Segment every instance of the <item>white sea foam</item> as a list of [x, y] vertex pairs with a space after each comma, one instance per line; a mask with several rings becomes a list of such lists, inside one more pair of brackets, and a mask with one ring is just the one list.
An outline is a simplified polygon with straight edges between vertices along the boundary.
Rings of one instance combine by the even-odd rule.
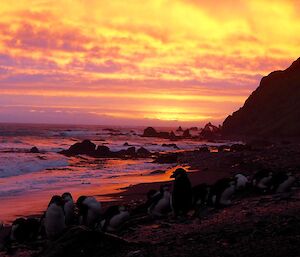
[[27, 173], [37, 172], [45, 169], [63, 167], [68, 165], [68, 159], [63, 156], [56, 154], [49, 153], [46, 155], [40, 154], [42, 155], [38, 155], [27, 153], [0, 153], [0, 178], [10, 177], [22, 174]]

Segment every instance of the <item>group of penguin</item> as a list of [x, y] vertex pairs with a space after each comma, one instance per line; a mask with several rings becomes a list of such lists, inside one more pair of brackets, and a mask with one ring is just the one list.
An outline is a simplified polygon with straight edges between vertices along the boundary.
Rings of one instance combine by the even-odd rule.
[[186, 171], [181, 168], [177, 168], [170, 178], [175, 178], [173, 185], [173, 190], [170, 194], [170, 189], [168, 185], [162, 185], [159, 191], [150, 190], [148, 194], [147, 207], [148, 213], [154, 216], [162, 216], [167, 214], [172, 211], [175, 216], [185, 216], [189, 211], [193, 210], [195, 214], [199, 213], [199, 209], [207, 207], [220, 208], [231, 205], [232, 201], [232, 197], [236, 194], [243, 192], [264, 193], [284, 193], [289, 191], [297, 179], [290, 173], [283, 172], [281, 171], [274, 173], [267, 170], [260, 170], [254, 174], [252, 178], [240, 173], [228, 178], [223, 178], [217, 181], [212, 186], [204, 183], [192, 187]]
[[170, 185], [166, 184], [161, 186], [159, 190], [150, 190], [147, 195], [147, 199], [145, 203], [130, 212], [123, 206], [110, 206], [103, 213], [101, 203], [91, 196], [80, 196], [75, 203], [71, 194], [67, 192], [60, 196], [56, 195], [52, 197], [44, 214], [40, 220], [32, 218], [25, 219], [20, 217], [14, 221], [11, 228], [10, 239], [12, 241], [22, 242], [34, 240], [40, 237], [45, 237], [49, 239], [54, 239], [59, 237], [67, 227], [74, 225], [83, 225], [104, 232], [114, 232], [119, 230], [125, 222], [137, 213], [137, 209], [154, 217], [159, 217], [168, 216], [168, 214], [173, 213], [174, 217], [185, 217], [192, 209], [196, 214], [201, 208], [210, 206], [216, 208], [224, 207], [230, 205], [233, 195], [238, 192], [249, 189], [264, 193], [269, 192], [283, 193], [289, 191], [296, 179], [292, 174], [283, 172], [273, 173], [266, 170], [258, 171], [251, 179], [243, 174], [237, 174], [230, 178], [222, 178], [212, 185], [202, 184], [192, 187], [188, 174], [184, 168], [177, 168], [170, 177], [174, 179], [171, 193]]
[[21, 243], [35, 240], [39, 238], [47, 238], [51, 240], [58, 238], [68, 227], [75, 225], [83, 225], [90, 228], [105, 232], [115, 232], [123, 222], [129, 218], [129, 212], [122, 206], [110, 206], [103, 214], [101, 203], [91, 196], [80, 196], [75, 203], [70, 192], [66, 192], [61, 195], [54, 195], [51, 199], [46, 210], [40, 219], [32, 218], [24, 219], [26, 218], [19, 218], [14, 221], [11, 228], [10, 237], [11, 242], [15, 241]]

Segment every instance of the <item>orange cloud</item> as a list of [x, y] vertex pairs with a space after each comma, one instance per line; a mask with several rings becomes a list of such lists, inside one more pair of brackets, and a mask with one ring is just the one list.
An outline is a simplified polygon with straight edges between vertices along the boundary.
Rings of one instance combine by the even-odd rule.
[[[98, 114], [121, 120], [130, 119], [137, 115], [135, 109], [140, 110], [138, 115], [143, 121], [156, 120], [176, 120], [193, 122], [209, 120], [220, 120], [238, 107], [258, 84], [261, 77], [276, 69], [284, 69], [296, 58], [300, 51], [300, 19], [298, 15], [299, 7], [296, 1], [244, 1], [164, 0], [142, 1], [135, 0], [125, 1], [86, 1], [76, 0], [72, 1], [62, 0], [59, 4], [53, 1], [24, 0], [0, 4], [0, 105], [13, 111], [13, 106], [35, 106], [45, 112], [50, 111], [57, 105], [63, 115], [74, 103], [95, 118]], [[47, 108], [38, 103], [38, 99], [47, 99]], [[18, 100], [11, 105], [7, 102], [10, 96]]]

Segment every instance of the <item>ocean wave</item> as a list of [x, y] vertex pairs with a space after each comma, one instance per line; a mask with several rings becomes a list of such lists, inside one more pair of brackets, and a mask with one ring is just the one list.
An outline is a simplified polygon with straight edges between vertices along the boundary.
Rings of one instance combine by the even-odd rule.
[[18, 153], [1, 153], [0, 160], [0, 178], [3, 178], [15, 176], [27, 173], [37, 172], [43, 170], [53, 168], [63, 167], [68, 165], [68, 159], [57, 154], [38, 155], [38, 156], [30, 154]]

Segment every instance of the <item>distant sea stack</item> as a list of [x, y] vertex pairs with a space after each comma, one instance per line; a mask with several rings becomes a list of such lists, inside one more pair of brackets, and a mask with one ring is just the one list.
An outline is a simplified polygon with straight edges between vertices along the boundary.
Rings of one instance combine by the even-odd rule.
[[243, 107], [226, 118], [223, 124], [223, 134], [229, 136], [257, 136], [280, 137], [300, 137], [300, 58], [284, 71], [276, 71], [271, 73], [262, 79], [259, 86], [249, 97], [246, 101]]

